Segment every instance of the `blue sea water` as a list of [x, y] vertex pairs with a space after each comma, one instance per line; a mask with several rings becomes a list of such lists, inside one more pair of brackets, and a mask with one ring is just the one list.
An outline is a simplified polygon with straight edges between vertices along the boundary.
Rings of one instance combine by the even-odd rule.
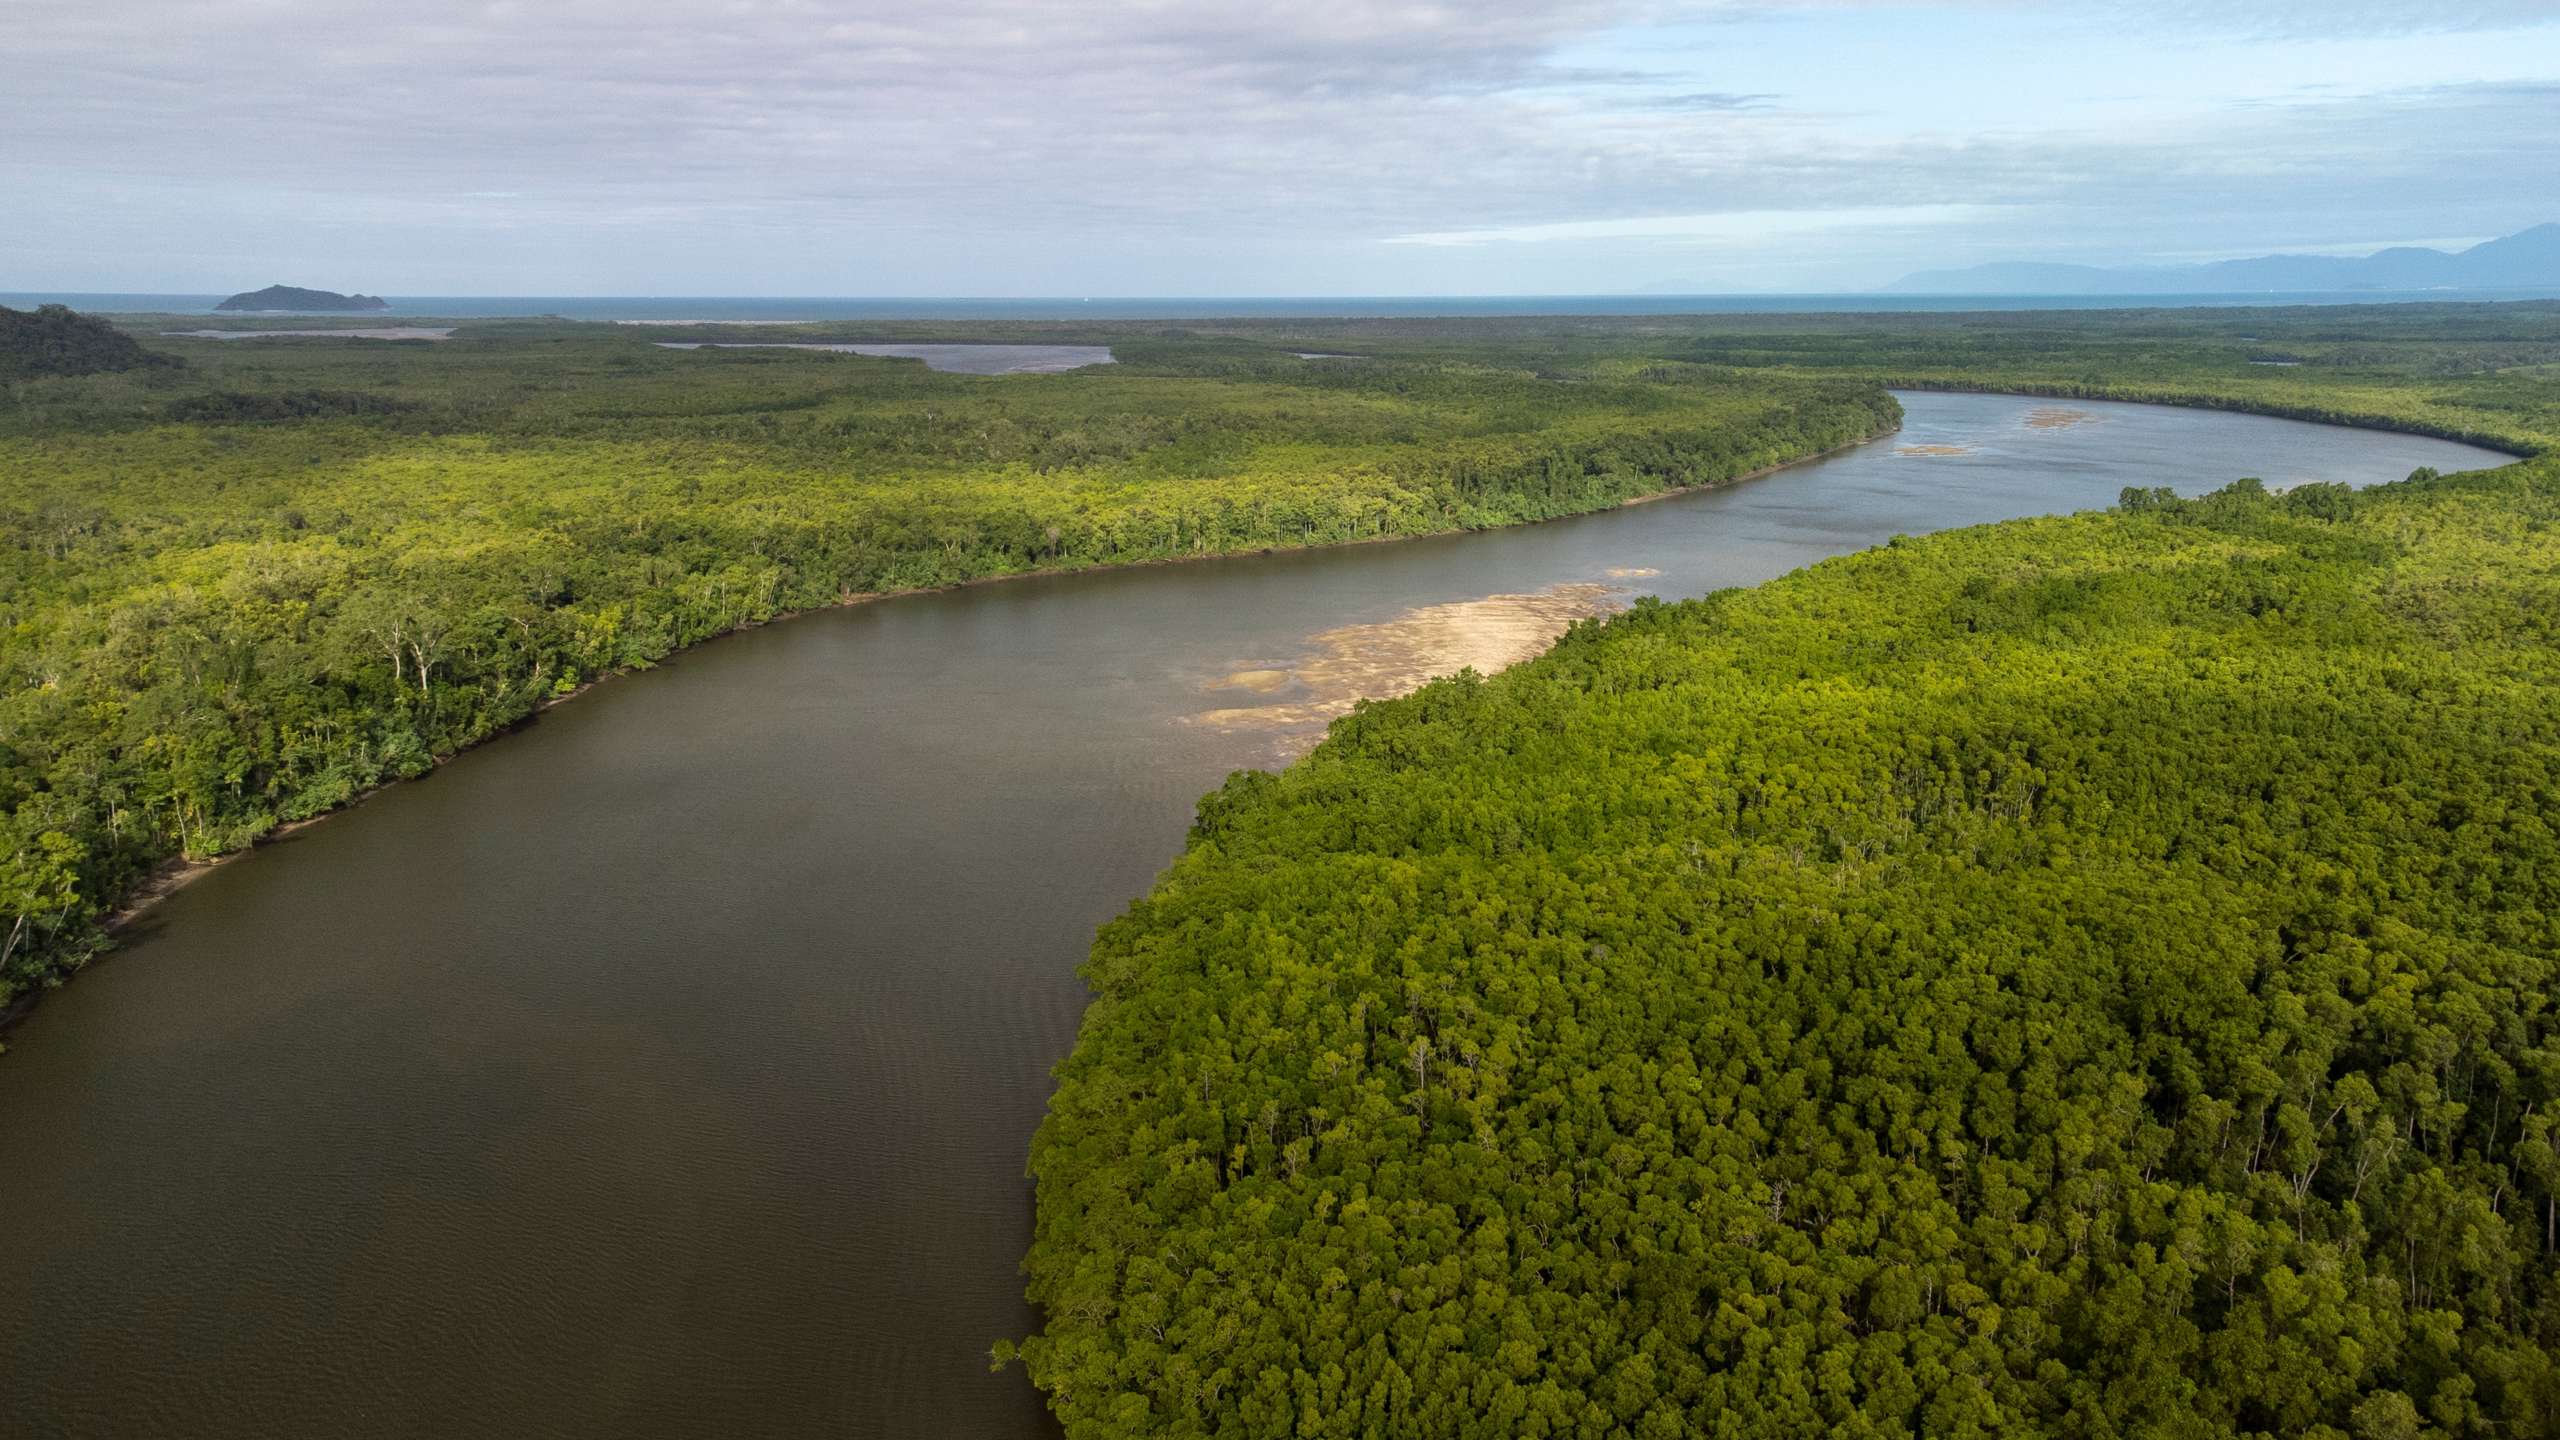
[[[1227, 318], [1415, 318], [1481, 316], [1589, 316], [1892, 312], [1896, 313], [2309, 305], [2544, 299], [2560, 292], [2363, 292], [2320, 294], [2083, 296], [1751, 295], [1648, 295], [1373, 297], [858, 298], [854, 297], [439, 296], [391, 298], [388, 315], [402, 317], [498, 317], [547, 316], [596, 321], [1098, 320], [1173, 320]], [[204, 314], [226, 297], [215, 295], [0, 292], [0, 304], [19, 309], [53, 302], [92, 312]]]

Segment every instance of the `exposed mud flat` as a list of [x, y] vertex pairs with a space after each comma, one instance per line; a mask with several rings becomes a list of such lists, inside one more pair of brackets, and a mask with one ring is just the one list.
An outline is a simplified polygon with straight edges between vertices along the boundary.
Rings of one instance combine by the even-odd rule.
[[1900, 456], [1913, 457], [1946, 457], [1961, 456], [1976, 453], [1977, 446], [1962, 444], [1906, 444], [1897, 447], [1895, 453]]
[[1616, 579], [1644, 578], [1657, 577], [1663, 573], [1658, 567], [1611, 567], [1604, 572], [1609, 578]]
[[2023, 421], [2028, 428], [2047, 430], [2067, 429], [2083, 424], [2098, 423], [2099, 417], [2090, 411], [2060, 406], [2042, 406], [2028, 412]]
[[1469, 668], [1487, 675], [1544, 652], [1575, 621], [1623, 609], [1623, 588], [1595, 582], [1557, 584], [1531, 593], [1504, 593], [1412, 609], [1390, 620], [1339, 627], [1309, 636], [1304, 658], [1286, 667], [1238, 669], [1206, 686], [1212, 695], [1246, 693], [1267, 698], [1266, 703], [1218, 706], [1189, 717], [1190, 722], [1229, 732], [1268, 732], [1278, 740], [1281, 754], [1294, 754], [1312, 745], [1330, 720], [1349, 711], [1358, 700], [1405, 695], [1433, 679]]

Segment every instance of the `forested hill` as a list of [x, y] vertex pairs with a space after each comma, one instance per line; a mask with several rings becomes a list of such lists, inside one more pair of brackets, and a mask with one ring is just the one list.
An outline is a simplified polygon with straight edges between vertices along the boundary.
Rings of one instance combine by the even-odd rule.
[[1027, 1270], [1047, 1328], [1022, 1351], [1074, 1440], [1124, 1436], [2511, 1436], [2560, 1434], [2560, 547], [2560, 480], [2547, 460], [2484, 476], [2270, 495], [2247, 482], [2198, 502], [2133, 492], [2121, 511], [1948, 533], [1829, 562], [1766, 586], [1581, 626], [1541, 661], [1363, 708], [1285, 774], [1243, 773], [1203, 804], [1188, 854], [1094, 948], [1092, 1007], [1036, 1145], [1037, 1231]]
[[174, 358], [151, 351], [108, 323], [59, 305], [46, 305], [27, 312], [0, 306], [0, 383], [38, 377], [87, 375], [175, 365]]

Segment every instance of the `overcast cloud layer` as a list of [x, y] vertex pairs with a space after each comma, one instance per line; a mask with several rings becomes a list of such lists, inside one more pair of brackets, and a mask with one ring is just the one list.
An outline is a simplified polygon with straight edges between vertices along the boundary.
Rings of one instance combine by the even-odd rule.
[[279, 281], [398, 294], [1136, 295], [1798, 291], [1872, 288], [1911, 268], [2025, 258], [2121, 263], [2478, 240], [2560, 216], [2560, 8], [2548, 0], [2345, 3], [1685, 3], [1609, 0], [1376, 3], [734, 0], [525, 0], [467, 5], [299, 0], [18, 0], [8, 7], [9, 85], [0, 88], [0, 289], [226, 291]]

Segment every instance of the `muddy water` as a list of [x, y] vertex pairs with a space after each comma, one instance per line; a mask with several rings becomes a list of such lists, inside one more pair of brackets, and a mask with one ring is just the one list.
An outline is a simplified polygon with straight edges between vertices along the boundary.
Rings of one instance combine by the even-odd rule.
[[1085, 999], [1075, 972], [1094, 927], [1140, 893], [1180, 846], [1194, 800], [1233, 767], [1284, 760], [1351, 696], [1532, 652], [1572, 618], [1647, 592], [1681, 596], [1758, 580], [1905, 532], [2110, 503], [2125, 485], [2205, 488], [2236, 476], [2367, 481], [2496, 462], [2459, 445], [2220, 414], [2075, 403], [2057, 425], [2032, 400], [1912, 395], [1902, 436], [1736, 488], [1514, 531], [1002, 584], [821, 614], [723, 641], [597, 691], [439, 772], [202, 880], [156, 912], [140, 938], [44, 1003], [0, 1057], [0, 1434], [15, 1436], [1041, 1436], [1046, 1412], [1019, 1374], [989, 1375], [988, 1342], [1032, 1327], [1016, 1267], [1028, 1234], [1027, 1142]]

